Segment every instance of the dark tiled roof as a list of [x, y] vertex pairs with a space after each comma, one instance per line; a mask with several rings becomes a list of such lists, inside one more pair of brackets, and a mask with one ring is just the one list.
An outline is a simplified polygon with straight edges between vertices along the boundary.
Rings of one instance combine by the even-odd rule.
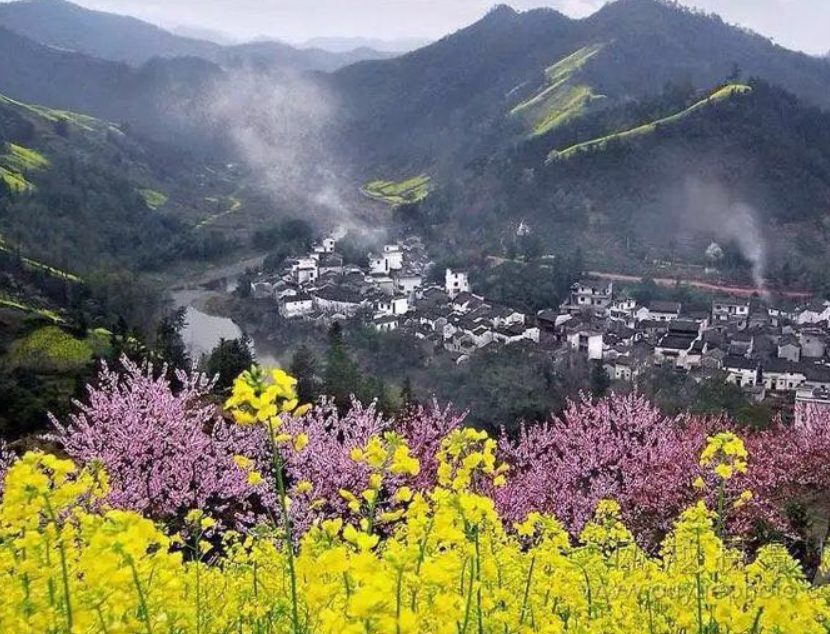
[[668, 327], [670, 333], [679, 333], [698, 334], [700, 330], [700, 325], [694, 321], [682, 320], [673, 320]]
[[723, 364], [724, 368], [737, 369], [754, 370], [758, 368], [759, 362], [755, 359], [749, 359], [744, 357], [732, 355], [729, 355], [723, 359]]
[[659, 349], [660, 348], [675, 350], [689, 350], [694, 342], [694, 338], [678, 335], [672, 335], [670, 334], [663, 337], [658, 344]]
[[329, 301], [358, 304], [364, 299], [359, 294], [351, 290], [337, 287], [325, 287], [316, 291], [315, 294], [318, 298]]

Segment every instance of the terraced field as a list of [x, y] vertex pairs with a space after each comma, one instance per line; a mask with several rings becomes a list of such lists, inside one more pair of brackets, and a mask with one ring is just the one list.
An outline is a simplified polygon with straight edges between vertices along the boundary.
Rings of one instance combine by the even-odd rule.
[[545, 70], [545, 84], [530, 98], [514, 107], [510, 112], [511, 116], [521, 116], [528, 127], [530, 136], [541, 135], [582, 114], [593, 101], [605, 99], [603, 95], [595, 94], [591, 86], [577, 81], [576, 74], [591, 59], [603, 50], [605, 44], [596, 44], [580, 49]]
[[41, 169], [49, 165], [48, 159], [36, 151], [14, 143], [7, 143], [4, 154], [0, 154], [0, 175], [11, 190], [16, 192], [27, 191], [33, 188], [32, 184], [26, 177], [26, 173], [32, 170]]
[[399, 205], [419, 202], [429, 196], [431, 178], [426, 173], [400, 181], [391, 181], [379, 180], [373, 181], [361, 188], [361, 193], [370, 198], [391, 205]]
[[0, 104], [12, 106], [28, 111], [52, 123], [56, 123], [63, 121], [73, 124], [87, 131], [103, 131], [109, 129], [118, 129], [110, 123], [90, 116], [68, 111], [50, 108], [43, 106], [16, 101], [4, 95], [0, 94]]
[[163, 206], [167, 202], [168, 198], [164, 193], [152, 189], [147, 188], [139, 190], [139, 193], [143, 198], [149, 208], [155, 210]]
[[570, 158], [578, 153], [603, 148], [611, 141], [625, 141], [652, 133], [660, 126], [673, 124], [678, 122], [704, 107], [727, 99], [737, 94], [743, 94], [751, 91], [751, 87], [740, 84], [730, 84], [715, 91], [706, 98], [701, 100], [681, 111], [660, 119], [640, 125], [636, 127], [587, 141], [559, 150], [552, 151], [548, 156], [548, 162]]
[[[234, 193], [227, 197], [227, 207], [224, 211], [212, 214], [205, 218], [196, 225], [196, 229], [201, 229], [214, 224], [220, 220], [236, 213], [242, 209], [244, 205], [242, 201], [237, 197], [242, 193], [242, 188], [238, 188]], [[209, 197], [205, 199], [208, 202], [216, 203], [220, 199], [217, 197]]]
[[[50, 275], [57, 278], [72, 282], [82, 282], [81, 278], [74, 274], [51, 266], [42, 262], [26, 257], [21, 257], [20, 259], [24, 266]], [[0, 252], [11, 254], [13, 253], [12, 249], [6, 244], [3, 235], [0, 233]]]
[[37, 315], [51, 321], [56, 324], [64, 323], [64, 319], [55, 312], [51, 310], [37, 307], [14, 298], [8, 297], [0, 296], [0, 307], [7, 308]]

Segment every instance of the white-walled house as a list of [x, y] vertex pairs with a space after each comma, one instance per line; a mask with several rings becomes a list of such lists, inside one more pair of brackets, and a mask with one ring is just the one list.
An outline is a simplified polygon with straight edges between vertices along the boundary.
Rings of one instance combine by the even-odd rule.
[[667, 301], [653, 301], [649, 303], [647, 319], [655, 321], [666, 322], [673, 321], [679, 319], [682, 310], [682, 306], [679, 302]]
[[453, 271], [448, 268], [445, 274], [445, 289], [450, 298], [454, 298], [461, 293], [470, 293], [470, 287], [468, 273], [464, 272]]
[[320, 242], [314, 244], [312, 248], [313, 252], [318, 254], [327, 253], [334, 253], [336, 246], [336, 240], [331, 237], [326, 237]]
[[390, 315], [381, 315], [374, 318], [372, 324], [375, 330], [382, 332], [391, 332], [398, 329], [399, 323], [397, 317]]
[[723, 367], [728, 373], [727, 381], [743, 387], [762, 385], [769, 391], [794, 392], [803, 386], [822, 387], [830, 388], [830, 368], [823, 366], [804, 363], [793, 363], [779, 359], [771, 359], [762, 364], [757, 360], [740, 357], [729, 356], [724, 359]]
[[746, 298], [727, 298], [713, 300], [711, 313], [713, 323], [721, 322], [735, 322], [742, 323], [748, 320], [750, 312], [750, 300]]
[[631, 360], [628, 356], [620, 356], [606, 364], [605, 363], [605, 368], [612, 380], [630, 382], [634, 376]]
[[384, 245], [382, 256], [386, 261], [387, 271], [395, 271], [403, 268], [403, 252], [400, 246], [396, 244], [392, 245]]
[[301, 317], [310, 313], [314, 310], [314, 302], [312, 296], [305, 294], [298, 294], [296, 295], [287, 297], [282, 300], [279, 305], [279, 312], [282, 317], [289, 319]]
[[570, 347], [574, 350], [586, 353], [590, 360], [602, 360], [603, 356], [603, 344], [604, 336], [601, 332], [590, 329], [578, 329], [568, 335], [567, 339]]
[[368, 255], [369, 273], [372, 275], [382, 274], [386, 275], [390, 272], [389, 263], [387, 259], [383, 255], [373, 254]]
[[577, 312], [590, 310], [599, 316], [605, 316], [611, 307], [613, 296], [613, 282], [598, 280], [582, 280], [572, 285], [569, 300], [563, 307], [570, 312]]
[[417, 289], [421, 287], [423, 283], [423, 279], [421, 274], [411, 273], [399, 273], [394, 276], [396, 291], [407, 294], [414, 293]]
[[759, 364], [757, 360], [736, 356], [727, 356], [723, 362], [723, 368], [727, 373], [727, 382], [741, 387], [753, 387], [758, 384], [760, 375], [759, 368]]
[[815, 302], [797, 311], [795, 316], [795, 320], [799, 325], [812, 324], [817, 324], [830, 321], [830, 301]]
[[312, 292], [315, 309], [328, 314], [342, 314], [346, 316], [354, 316], [363, 304], [364, 300], [357, 294], [347, 290], [336, 287], [325, 287]]
[[377, 313], [380, 315], [403, 315], [410, 311], [409, 302], [407, 296], [393, 296], [379, 301], [377, 307]]
[[319, 276], [319, 271], [317, 259], [312, 257], [301, 257], [287, 260], [285, 266], [289, 276], [294, 283], [301, 285], [315, 282]]

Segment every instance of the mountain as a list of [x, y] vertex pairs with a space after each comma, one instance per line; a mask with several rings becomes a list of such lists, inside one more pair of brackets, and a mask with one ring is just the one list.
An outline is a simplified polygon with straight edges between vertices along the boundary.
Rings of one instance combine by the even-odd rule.
[[65, 0], [19, 0], [0, 3], [0, 26], [47, 46], [70, 52], [82, 53], [88, 56], [140, 66], [154, 58], [197, 57], [220, 65], [246, 63], [266, 64], [272, 69], [296, 71], [331, 71], [359, 60], [385, 58], [387, 54], [365, 49], [338, 54], [318, 49], [301, 50], [276, 42], [224, 46], [215, 42], [175, 34], [135, 18], [86, 9]]
[[507, 95], [518, 86], [537, 76], [551, 61], [569, 54], [573, 21], [549, 8], [520, 14], [503, 5], [493, 10], [481, 21], [429, 46], [391, 60], [362, 62], [342, 69], [327, 80], [344, 104], [344, 147], [351, 148], [353, 160], [379, 165], [423, 162], [454, 154], [472, 145], [486, 145], [508, 109]]
[[186, 38], [200, 40], [210, 42], [224, 46], [234, 45], [241, 42], [232, 36], [221, 31], [192, 25], [180, 25], [169, 29], [172, 34]]
[[215, 207], [202, 202], [207, 197], [213, 200], [237, 187], [225, 184], [224, 170], [145, 142], [112, 123], [83, 114], [26, 103], [0, 95], [0, 243], [11, 244], [32, 259], [52, 268], [83, 275], [102, 267], [140, 269], [157, 268], [187, 252], [194, 228]]
[[210, 62], [197, 58], [154, 59], [138, 69], [123, 63], [107, 61], [42, 45], [0, 26], [0, 57], [5, 61], [0, 66], [0, 92], [21, 101], [85, 113], [119, 123], [127, 123], [146, 134], [172, 141], [203, 138], [205, 133], [200, 122], [186, 116], [192, 105], [202, 99], [211, 84], [223, 75], [221, 68]]
[[395, 53], [399, 54], [409, 52], [431, 44], [431, 39], [412, 37], [389, 39], [384, 39], [361, 37], [316, 37], [297, 45], [301, 49], [316, 48], [336, 53], [342, 53], [365, 48], [386, 53]]
[[658, 94], [670, 83], [708, 90], [732, 75], [762, 78], [788, 89], [809, 103], [830, 108], [830, 66], [814, 57], [784, 49], [761, 36], [729, 25], [714, 16], [699, 14], [661, 0], [617, 0], [585, 19], [573, 20], [548, 8], [519, 13], [503, 5], [494, 9], [480, 21], [429, 46], [395, 59], [365, 62], [340, 69], [330, 80], [346, 106], [344, 147], [353, 149], [352, 160], [365, 162], [368, 177], [381, 165], [400, 170], [446, 169], [514, 141], [517, 136], [537, 133], [587, 112]]
[[134, 18], [87, 9], [63, 0], [23, 0], [0, 4], [0, 26], [24, 35], [37, 42], [68, 51], [78, 52], [103, 59], [139, 65], [154, 57], [172, 57], [191, 56], [211, 59], [219, 54], [221, 47], [211, 42], [174, 35], [158, 27]]
[[318, 48], [299, 49], [282, 43], [268, 40], [224, 47], [220, 54], [212, 58], [216, 63], [226, 66], [252, 65], [269, 70], [302, 72], [309, 71], [331, 72], [352, 64], [366, 60], [385, 59], [393, 57], [392, 53], [381, 52], [368, 48], [358, 48], [340, 52], [332, 52]]

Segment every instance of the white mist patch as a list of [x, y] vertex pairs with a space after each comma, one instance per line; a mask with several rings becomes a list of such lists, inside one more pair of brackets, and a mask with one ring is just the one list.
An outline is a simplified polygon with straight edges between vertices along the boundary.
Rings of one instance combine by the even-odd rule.
[[294, 216], [315, 220], [329, 228], [341, 226], [348, 230], [362, 230], [365, 226], [357, 217], [356, 211], [345, 200], [342, 193], [352, 186], [345, 179], [330, 140], [338, 109], [338, 102], [325, 88], [307, 77], [296, 75], [275, 76], [246, 71], [236, 71], [214, 86], [206, 114], [218, 131], [229, 139], [245, 164], [252, 170], [258, 187], [281, 206], [290, 206]]
[[733, 242], [738, 246], [744, 258], [751, 263], [754, 284], [760, 290], [762, 295], [766, 297], [767, 242], [762, 230], [758, 212], [751, 205], [736, 199], [723, 186], [690, 178], [685, 184], [686, 210], [684, 221], [692, 230], [713, 235], [719, 244]]

